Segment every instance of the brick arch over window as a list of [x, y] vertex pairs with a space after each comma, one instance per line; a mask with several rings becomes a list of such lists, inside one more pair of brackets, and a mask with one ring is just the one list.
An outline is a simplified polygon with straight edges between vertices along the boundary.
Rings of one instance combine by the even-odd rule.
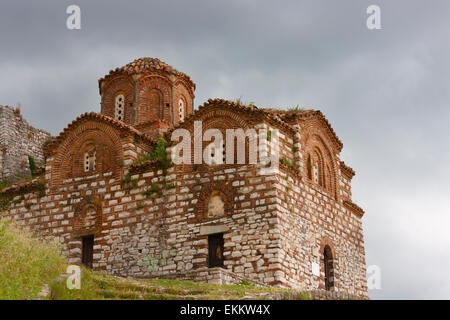
[[174, 84], [173, 97], [174, 95], [174, 107], [175, 125], [180, 124], [179, 109], [179, 102], [181, 99], [184, 103], [184, 117], [186, 120], [186, 116], [193, 114], [193, 102], [194, 94], [192, 90], [187, 86], [185, 82], [181, 80], [177, 80]]
[[184, 91], [186, 95], [187, 96], [194, 97], [194, 91], [193, 91], [191, 86], [188, 84], [182, 79], [179, 79], [175, 81], [174, 86], [179, 91]]
[[329, 290], [333, 290], [336, 286], [336, 272], [337, 268], [336, 249], [337, 247], [334, 241], [327, 237], [323, 237], [320, 241], [320, 250], [319, 248], [320, 259], [321, 277], [319, 287], [321, 289]]
[[76, 168], [76, 171], [79, 171], [79, 174], [84, 171], [84, 172], [88, 172], [91, 174], [97, 171], [98, 167], [97, 162], [97, 147], [95, 141], [90, 139], [86, 139], [80, 148], [78, 153], [78, 157], [82, 157], [78, 160], [82, 159], [82, 164], [83, 170], [78, 170], [81, 168]]
[[208, 218], [216, 218], [221, 217], [225, 215], [225, 207], [226, 197], [223, 192], [218, 190], [214, 190], [209, 196], [207, 207], [208, 213], [207, 212]]
[[102, 222], [102, 207], [101, 202], [98, 197], [94, 196], [88, 196], [75, 206], [74, 211], [74, 216], [71, 223], [73, 232], [73, 237], [78, 238], [82, 236], [100, 234], [101, 230]]
[[[68, 134], [55, 153], [51, 173], [51, 178], [49, 182], [51, 188], [56, 187], [62, 183], [66, 179], [97, 174], [102, 174], [108, 172], [112, 172], [114, 176], [120, 176], [120, 170], [119, 164], [123, 159], [122, 145], [119, 134], [114, 128], [106, 124], [100, 123], [93, 121], [89, 121], [81, 124]], [[92, 156], [95, 152], [95, 169], [86, 171], [86, 153]]]
[[313, 134], [307, 138], [305, 145], [305, 150], [306, 154], [305, 159], [305, 176], [321, 188], [325, 192], [329, 193], [333, 198], [337, 199], [336, 169], [335, 162], [336, 162], [323, 138], [318, 134]]
[[232, 214], [233, 206], [233, 200], [235, 195], [233, 187], [229, 184], [224, 182], [215, 182], [213, 183], [207, 183], [203, 185], [201, 189], [196, 194], [196, 199], [198, 199], [196, 210], [195, 218], [191, 219], [190, 223], [204, 221], [210, 219], [218, 218], [221, 216], [214, 216], [209, 214], [211, 207], [211, 201], [214, 197], [219, 196], [223, 203], [223, 216], [226, 216]]
[[104, 85], [101, 104], [101, 113], [109, 116], [115, 119], [116, 107], [116, 99], [119, 95], [123, 95], [125, 102], [123, 106], [123, 117], [121, 121], [132, 124], [133, 120], [133, 111], [134, 91], [134, 87], [133, 82], [131, 78], [126, 76], [119, 76], [109, 81], [109, 82]]
[[136, 124], [140, 124], [160, 120], [171, 121], [172, 117], [170, 107], [171, 109], [170, 84], [165, 78], [154, 76], [146, 77], [139, 81], [138, 102]]

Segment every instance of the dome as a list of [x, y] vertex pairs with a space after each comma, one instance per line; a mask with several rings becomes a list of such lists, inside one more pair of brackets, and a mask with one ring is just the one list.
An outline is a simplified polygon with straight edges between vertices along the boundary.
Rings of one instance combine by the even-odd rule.
[[114, 70], [110, 70], [109, 74], [99, 80], [99, 84], [110, 76], [120, 74], [124, 74], [128, 75], [139, 74], [149, 72], [165, 72], [170, 74], [184, 79], [195, 91], [195, 83], [191, 80], [189, 76], [184, 73], [180, 72], [166, 63], [156, 58], [147, 57], [143, 57], [135, 60], [125, 65], [126, 66], [119, 67]]

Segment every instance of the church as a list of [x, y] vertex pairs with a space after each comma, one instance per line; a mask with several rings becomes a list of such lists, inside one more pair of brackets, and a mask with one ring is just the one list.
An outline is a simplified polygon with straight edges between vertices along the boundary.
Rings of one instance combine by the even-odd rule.
[[[323, 114], [317, 110], [292, 109], [286, 110], [264, 108], [221, 99], [210, 99], [194, 111], [195, 84], [188, 76], [156, 58], [140, 58], [122, 67], [114, 69], [98, 81], [101, 104], [101, 111], [82, 114], [43, 146], [43, 166], [32, 180], [16, 183], [0, 191], [0, 213], [45, 240], [58, 240], [70, 264], [81, 264], [99, 271], [121, 276], [142, 278], [155, 277], [231, 284], [246, 281], [259, 285], [288, 287], [303, 290], [319, 290], [344, 293], [367, 299], [366, 268], [362, 218], [365, 211], [352, 201], [351, 182], [356, 172], [339, 159], [343, 144]], [[267, 133], [244, 138], [243, 160], [196, 162], [194, 152], [189, 155], [194, 161], [177, 162], [173, 156], [176, 149], [172, 134], [182, 129], [193, 137], [213, 129], [225, 136], [228, 129], [241, 129]], [[248, 161], [252, 155], [252, 140], [258, 140], [268, 154], [276, 155], [278, 166], [262, 174], [262, 163]], [[220, 143], [206, 152], [214, 159], [225, 159], [225, 151]], [[195, 129], [195, 123], [202, 123], [201, 132]], [[200, 147], [204, 149], [207, 143], [200, 141]]]

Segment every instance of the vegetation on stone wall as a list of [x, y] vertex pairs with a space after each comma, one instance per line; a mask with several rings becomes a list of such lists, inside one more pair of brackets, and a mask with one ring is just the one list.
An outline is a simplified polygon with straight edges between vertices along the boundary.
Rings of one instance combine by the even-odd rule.
[[38, 178], [36, 182], [37, 192], [36, 190], [36, 195], [40, 198], [44, 196], [45, 196], [46, 188], [46, 183], [45, 178], [46, 177], [42, 176]]
[[48, 139], [43, 143], [43, 144], [42, 148], [45, 149], [54, 141], [54, 138], [52, 137]]
[[31, 173], [32, 178], [33, 177], [35, 176], [36, 168], [37, 168], [35, 160], [33, 156], [32, 155], [28, 155], [29, 168]]
[[131, 174], [129, 171], [127, 174], [123, 176], [120, 180], [120, 183], [123, 189], [128, 192], [129, 191], [132, 189], [137, 187], [137, 180], [131, 178]]
[[13, 184], [9, 181], [5, 180], [0, 180], [0, 190], [4, 189], [5, 188], [9, 187]]
[[163, 170], [164, 175], [168, 174], [167, 173], [167, 169], [173, 165], [171, 160], [167, 154], [167, 143], [165, 139], [161, 137], [159, 137], [156, 147], [149, 153], [143, 155], [134, 161], [133, 165], [139, 165], [144, 163], [147, 161], [153, 161], [157, 162], [159, 167]]
[[143, 194], [144, 196], [149, 197], [153, 195], [154, 194], [161, 194], [161, 189], [158, 184], [153, 184], [143, 192]]
[[280, 159], [280, 163], [283, 165], [287, 167], [291, 167], [292, 165], [291, 166], [291, 162], [288, 158], [284, 157]]
[[286, 113], [302, 113], [306, 111], [304, 108], [299, 107], [299, 105], [295, 106], [297, 107], [291, 107], [287, 109]]
[[167, 152], [167, 143], [164, 139], [160, 137], [157, 144], [155, 148], [150, 154], [150, 160], [155, 161], [157, 161], [163, 170], [165, 176], [168, 168], [172, 166], [172, 163], [170, 158], [168, 157]]
[[9, 209], [10, 206], [12, 201], [12, 196], [6, 193], [1, 193], [0, 196], [0, 213]]

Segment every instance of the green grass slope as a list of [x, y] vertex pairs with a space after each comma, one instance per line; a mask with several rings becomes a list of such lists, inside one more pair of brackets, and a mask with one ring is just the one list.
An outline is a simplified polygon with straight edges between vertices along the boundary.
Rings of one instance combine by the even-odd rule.
[[286, 289], [270, 287], [257, 287], [244, 282], [238, 285], [223, 285], [164, 279], [138, 279], [117, 277], [82, 268], [81, 289], [68, 289], [66, 284], [67, 278], [60, 276], [65, 273], [68, 264], [66, 258], [60, 254], [60, 247], [56, 244], [43, 242], [33, 237], [27, 232], [20, 230], [11, 223], [0, 219], [0, 300], [11, 299], [36, 299], [46, 284], [51, 292], [43, 299], [66, 300], [101, 300], [110, 299], [119, 300], [123, 299], [142, 300], [194, 300], [211, 299], [215, 300], [226, 299], [308, 299], [308, 294], [300, 293]]
[[4, 220], [0, 220], [0, 299], [35, 299], [44, 285], [62, 273], [65, 269], [66, 261], [60, 254], [59, 247], [55, 244], [47, 244], [37, 240], [32, 237], [26, 232], [21, 231], [10, 223]]
[[65, 300], [71, 300], [75, 299], [86, 300], [121, 299], [142, 300], [224, 300], [250, 298], [255, 299], [272, 299], [276, 294], [278, 298], [289, 299], [308, 299], [308, 294], [298, 293], [291, 290], [271, 287], [259, 287], [247, 284], [229, 285], [223, 285], [186, 281], [162, 279], [142, 279], [122, 278], [91, 271], [83, 268], [82, 271], [83, 275], [80, 290], [68, 290], [66, 284], [66, 279], [59, 279], [52, 282], [50, 286], [51, 290], [51, 294], [50, 299]]

